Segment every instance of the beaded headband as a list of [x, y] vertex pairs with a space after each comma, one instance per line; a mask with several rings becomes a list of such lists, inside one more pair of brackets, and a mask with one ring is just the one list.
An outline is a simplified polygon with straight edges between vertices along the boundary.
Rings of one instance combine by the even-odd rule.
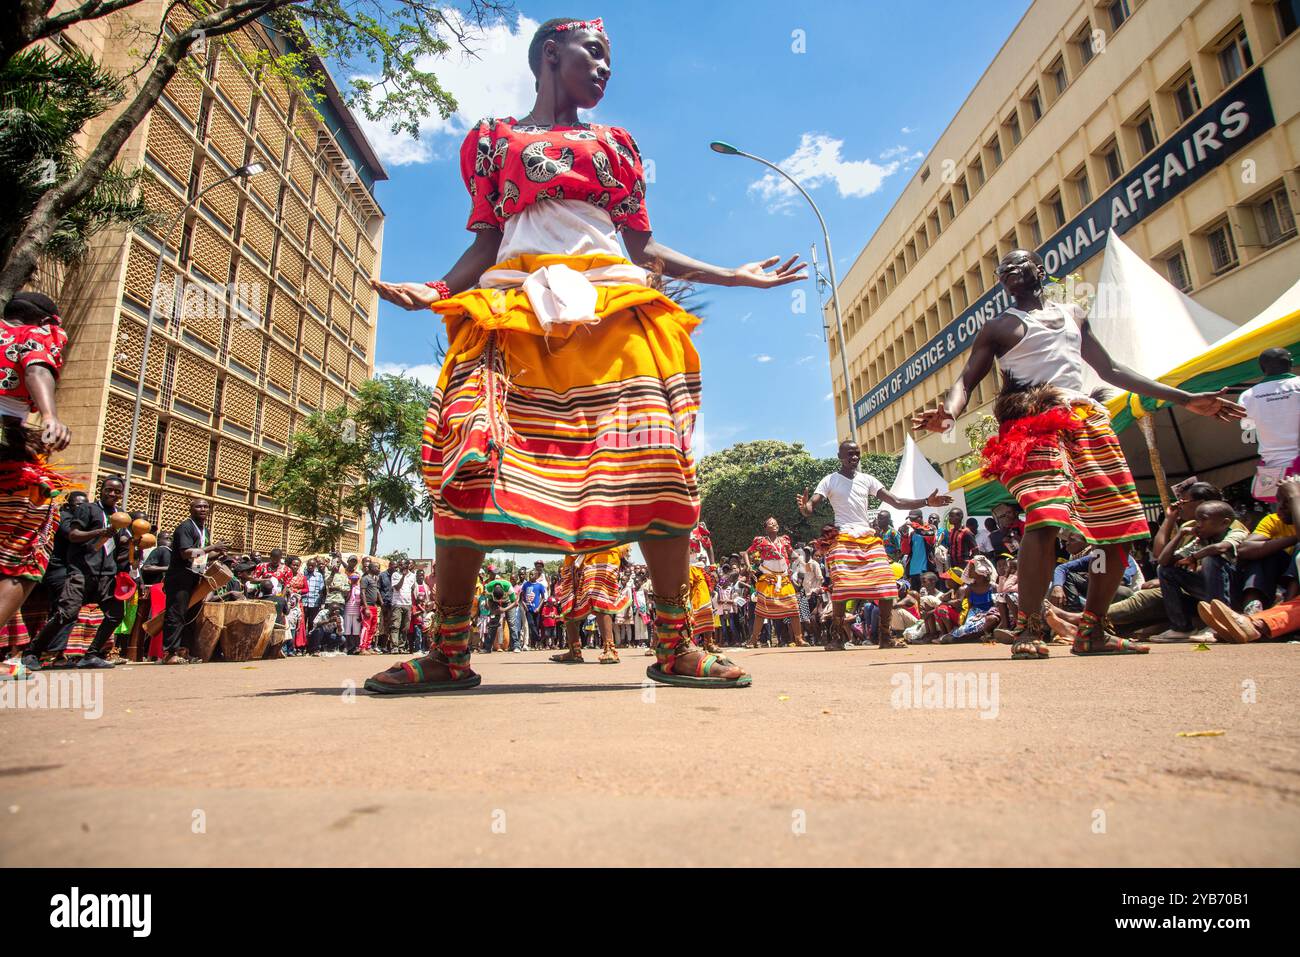
[[554, 29], [557, 31], [580, 30], [587, 30], [593, 32], [605, 33], [603, 22], [603, 18], [597, 18], [592, 20], [577, 20], [558, 25]]

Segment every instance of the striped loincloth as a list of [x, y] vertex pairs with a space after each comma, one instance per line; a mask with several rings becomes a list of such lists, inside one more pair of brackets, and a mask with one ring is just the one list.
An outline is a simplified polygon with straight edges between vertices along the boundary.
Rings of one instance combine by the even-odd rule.
[[[1047, 526], [1078, 530], [1092, 546], [1149, 538], [1149, 526], [1144, 516], [1134, 480], [1105, 410], [1090, 403], [1080, 402], [1072, 404], [1068, 428], [1042, 435], [1024, 454], [1022, 468], [997, 475], [1025, 513], [1025, 531]], [[1042, 415], [1060, 417], [1059, 408]], [[1024, 425], [1025, 419], [1003, 425]], [[988, 444], [997, 443], [996, 436]]]
[[898, 587], [881, 539], [875, 535], [855, 536], [840, 531], [827, 549], [827, 564], [832, 582], [832, 600], [836, 602], [852, 600], [892, 600], [898, 598]]
[[[647, 537], [687, 535], [698, 522], [699, 500], [690, 446], [700, 395], [699, 358], [689, 336], [699, 320], [652, 288], [630, 284], [596, 287], [598, 324], [555, 325], [545, 335], [522, 289], [474, 289], [433, 304], [447, 325], [449, 348], [426, 419], [422, 457], [424, 477], [434, 499], [435, 538], [444, 545], [577, 553]], [[626, 260], [604, 254], [587, 256], [520, 256], [493, 267], [529, 271], [561, 263], [580, 271]]]

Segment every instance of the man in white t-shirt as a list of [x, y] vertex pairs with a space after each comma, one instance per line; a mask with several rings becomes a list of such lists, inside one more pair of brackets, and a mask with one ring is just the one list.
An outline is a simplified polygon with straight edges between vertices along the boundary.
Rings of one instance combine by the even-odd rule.
[[1241, 394], [1241, 405], [1246, 408], [1247, 418], [1242, 422], [1243, 428], [1253, 427], [1257, 435], [1260, 463], [1253, 493], [1261, 501], [1276, 501], [1276, 485], [1284, 476], [1300, 472], [1294, 465], [1300, 454], [1300, 378], [1292, 373], [1292, 358], [1288, 349], [1279, 347], [1266, 350], [1257, 358], [1266, 378]]
[[895, 497], [875, 476], [858, 471], [861, 455], [858, 443], [846, 439], [839, 446], [840, 469], [823, 478], [814, 492], [795, 496], [797, 504], [804, 517], [810, 517], [820, 504], [829, 501], [834, 511], [837, 535], [827, 546], [827, 565], [831, 575], [834, 622], [832, 639], [825, 646], [827, 650], [843, 650], [851, 635], [845, 617], [845, 603], [850, 600], [868, 600], [877, 603], [881, 625], [880, 649], [905, 647], [906, 642], [884, 633], [894, 601], [898, 594], [896, 581], [883, 545], [873, 526], [874, 511], [868, 501], [874, 497], [899, 510], [911, 510], [926, 506], [936, 507], [951, 504], [952, 498], [935, 490], [927, 498], [911, 499]]

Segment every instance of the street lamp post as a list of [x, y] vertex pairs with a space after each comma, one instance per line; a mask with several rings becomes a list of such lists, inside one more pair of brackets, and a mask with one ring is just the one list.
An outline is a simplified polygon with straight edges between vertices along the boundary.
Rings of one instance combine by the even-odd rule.
[[197, 202], [210, 190], [235, 178], [247, 179], [264, 171], [264, 165], [259, 162], [253, 162], [210, 184], [198, 193], [170, 218], [161, 236], [162, 240], [157, 261], [143, 346], [141, 363], [135, 391], [134, 404], [128, 443], [126, 473], [123, 479], [123, 508], [127, 507], [128, 497], [133, 476], [137, 436], [142, 403], [144, 383], [151, 347], [151, 342], [159, 295], [159, 288], [166, 253], [171, 234], [176, 225]]
[[830, 237], [822, 214], [810, 195], [796, 180], [778, 166], [763, 158], [743, 151], [723, 141], [714, 141], [709, 144], [712, 150], [723, 155], [735, 155], [747, 157], [772, 169], [791, 183], [807, 201], [816, 215], [822, 230], [826, 251], [841, 358], [851, 435], [856, 440], [856, 412], [854, 406], [854, 398], [847, 360], [846, 343], [838, 294], [838, 285]]

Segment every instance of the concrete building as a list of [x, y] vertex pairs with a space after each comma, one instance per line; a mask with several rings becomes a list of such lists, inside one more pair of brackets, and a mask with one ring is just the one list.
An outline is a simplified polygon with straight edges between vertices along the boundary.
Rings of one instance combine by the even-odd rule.
[[[367, 283], [378, 272], [384, 215], [373, 197], [374, 183], [387, 175], [331, 81], [315, 110], [275, 76], [255, 76], [214, 37], [191, 71], [180, 71], [118, 157], [124, 169], [144, 168], [143, 191], [151, 206], [169, 218], [200, 191], [246, 163], [262, 162], [266, 172], [214, 188], [168, 237], [144, 230], [98, 233], [90, 256], [64, 279], [56, 293], [72, 343], [57, 394], [61, 413], [74, 432], [74, 444], [61, 459], [90, 489], [106, 474], [125, 474], [132, 412], [156, 263], [165, 243], [163, 285], [148, 363], [128, 508], [142, 510], [162, 528], [171, 529], [188, 515], [188, 497], [198, 493], [211, 499], [213, 537], [246, 548], [302, 550], [304, 525], [276, 507], [259, 489], [258, 464], [263, 455], [285, 452], [290, 435], [310, 412], [346, 403], [373, 373], [378, 302]], [[128, 50], [160, 24], [165, 4], [148, 2], [78, 28], [66, 39], [121, 72], [137, 64]], [[245, 55], [283, 43], [256, 23], [228, 38]], [[362, 516], [349, 519], [343, 550], [360, 551], [365, 542]], [[193, 19], [180, 7], [172, 9], [166, 30], [184, 29]]]
[[[1016, 246], [1038, 250], [1053, 276], [1076, 274], [1096, 282], [1108, 228], [1194, 299], [1238, 324], [1251, 318], [1300, 276], [1300, 252], [1295, 213], [1300, 207], [1300, 1], [1286, 0], [1036, 0], [1007, 39], [840, 285], [858, 440], [870, 452], [900, 452], [913, 412], [942, 398], [960, 372], [976, 330], [1005, 306], [993, 272], [999, 258]], [[971, 451], [961, 430], [991, 407], [998, 381], [990, 375], [976, 391], [951, 443], [932, 435], [920, 440], [921, 450], [951, 478], [959, 472], [955, 459]], [[829, 341], [838, 430], [850, 435], [837, 338]]]

